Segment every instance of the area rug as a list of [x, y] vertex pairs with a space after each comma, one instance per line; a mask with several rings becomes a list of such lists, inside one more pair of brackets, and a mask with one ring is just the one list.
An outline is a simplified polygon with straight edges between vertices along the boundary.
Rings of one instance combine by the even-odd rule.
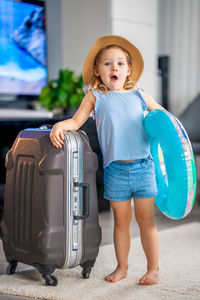
[[[54, 274], [58, 277], [59, 282], [56, 287], [49, 287], [44, 285], [44, 281], [38, 273], [33, 268], [29, 267], [25, 270], [18, 271], [13, 275], [0, 275], [0, 293], [40, 299], [59, 300], [88, 300], [103, 299], [114, 300], [122, 299], [141, 300], [172, 299], [177, 300], [181, 299], [195, 300], [200, 299], [200, 223], [196, 222], [177, 226], [172, 229], [163, 230], [159, 232], [160, 244], [160, 257], [159, 261], [160, 269], [160, 279], [159, 284], [152, 286], [140, 286], [138, 282], [140, 278], [146, 271], [146, 262], [139, 238], [132, 239], [132, 244], [129, 259], [129, 268], [128, 277], [116, 283], [109, 283], [103, 280], [105, 275], [114, 270], [116, 266], [116, 261], [114, 253], [114, 248], [112, 244], [100, 247], [100, 252], [93, 270], [89, 279], [81, 279], [81, 267], [62, 271], [64, 270], [56, 270]], [[5, 259], [3, 256], [2, 246], [1, 244], [0, 254], [1, 263], [5, 263]]]

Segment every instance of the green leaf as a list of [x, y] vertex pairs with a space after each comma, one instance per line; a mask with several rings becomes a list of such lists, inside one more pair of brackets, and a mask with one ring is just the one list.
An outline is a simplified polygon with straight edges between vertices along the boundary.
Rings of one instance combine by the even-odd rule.
[[62, 90], [60, 90], [58, 96], [58, 101], [60, 105], [60, 106], [65, 108], [67, 105], [68, 92], [67, 94], [66, 91]]
[[72, 108], [74, 108], [78, 106], [81, 102], [83, 98], [81, 94], [75, 94], [71, 95], [71, 96], [69, 100], [69, 103]]
[[55, 107], [61, 107], [65, 108], [68, 106], [70, 106], [74, 108], [80, 104], [84, 96], [82, 89], [84, 85], [82, 78], [82, 74], [78, 76], [73, 73], [75, 72], [69, 69], [62, 69], [60, 70], [59, 71], [58, 78], [53, 80], [50, 80], [47, 85], [47, 86], [43, 88], [39, 97], [39, 100], [41, 104], [42, 105], [48, 109], [51, 110]]

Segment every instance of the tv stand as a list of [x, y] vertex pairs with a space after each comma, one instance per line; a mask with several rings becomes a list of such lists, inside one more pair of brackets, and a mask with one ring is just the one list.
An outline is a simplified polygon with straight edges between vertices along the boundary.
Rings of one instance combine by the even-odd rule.
[[53, 113], [49, 111], [25, 109], [2, 108], [1, 110], [0, 108], [0, 119], [1, 121], [5, 120], [9, 121], [14, 120], [34, 120], [41, 119], [39, 120], [46, 119], [51, 119], [54, 117]]

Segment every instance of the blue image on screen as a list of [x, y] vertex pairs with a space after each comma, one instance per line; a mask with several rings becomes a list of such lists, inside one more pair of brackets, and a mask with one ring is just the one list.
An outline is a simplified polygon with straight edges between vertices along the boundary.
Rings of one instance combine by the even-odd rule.
[[0, 94], [36, 95], [39, 95], [43, 86], [47, 85], [47, 73], [46, 50], [45, 19], [44, 7], [38, 5], [27, 3], [11, 1], [12, 0], [0, 0]]

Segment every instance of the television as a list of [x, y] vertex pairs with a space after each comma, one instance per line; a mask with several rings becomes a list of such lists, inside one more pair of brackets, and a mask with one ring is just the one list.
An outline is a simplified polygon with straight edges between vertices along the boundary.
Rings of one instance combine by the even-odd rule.
[[40, 93], [43, 86], [47, 85], [47, 45], [45, 19], [45, 8], [44, 1], [34, 0], [0, 0], [0, 102], [4, 101], [24, 99], [29, 100], [36, 99]]

